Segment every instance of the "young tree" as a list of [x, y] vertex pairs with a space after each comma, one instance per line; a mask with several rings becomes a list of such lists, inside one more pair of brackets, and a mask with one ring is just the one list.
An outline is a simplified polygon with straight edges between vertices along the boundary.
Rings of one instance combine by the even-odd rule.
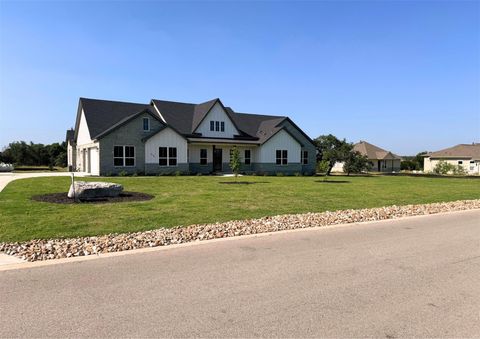
[[368, 157], [364, 155], [357, 151], [352, 150], [348, 155], [348, 156], [345, 160], [343, 168], [344, 172], [348, 175], [351, 173], [360, 173], [365, 172], [370, 170], [371, 166], [371, 165], [368, 160]]
[[427, 151], [423, 151], [423, 152], [418, 153], [415, 157], [414, 161], [417, 163], [417, 168], [415, 169], [422, 170], [424, 169], [424, 160], [425, 156], [428, 152]]
[[317, 161], [324, 161], [328, 162], [328, 167], [326, 175], [330, 175], [332, 169], [336, 162], [345, 162], [353, 148], [353, 144], [349, 143], [344, 139], [340, 140], [332, 134], [320, 136], [314, 140], [318, 152], [317, 155]]
[[236, 177], [237, 177], [240, 170], [241, 161], [240, 157], [240, 153], [237, 147], [235, 146], [234, 146], [230, 154], [230, 166], [235, 176]]

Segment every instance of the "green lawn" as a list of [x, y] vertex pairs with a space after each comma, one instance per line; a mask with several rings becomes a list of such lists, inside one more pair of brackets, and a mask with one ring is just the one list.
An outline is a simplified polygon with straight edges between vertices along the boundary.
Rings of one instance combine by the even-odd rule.
[[[234, 181], [234, 178], [193, 176], [189, 177], [120, 177], [99, 179], [121, 183], [127, 191], [136, 191], [156, 195], [151, 201], [110, 204], [79, 204], [63, 205], [32, 201], [30, 196], [37, 194], [67, 191], [70, 181], [69, 177], [59, 177], [24, 179], [12, 182], [0, 194], [0, 241], [20, 241], [34, 238], [67, 237], [145, 230], [162, 227], [260, 217], [269, 215], [384, 206], [397, 204], [425, 203], [480, 198], [480, 180], [453, 178], [430, 178], [399, 176], [337, 177], [329, 179], [332, 183], [324, 183], [322, 177], [242, 177], [237, 180], [256, 182], [250, 185], [224, 185], [221, 181]], [[86, 180], [100, 180], [92, 178]]]

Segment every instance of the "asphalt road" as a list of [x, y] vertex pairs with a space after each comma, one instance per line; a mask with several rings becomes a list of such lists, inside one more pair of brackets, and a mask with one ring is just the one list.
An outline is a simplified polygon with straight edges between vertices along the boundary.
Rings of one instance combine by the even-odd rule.
[[34, 268], [0, 272], [0, 337], [108, 337], [382, 337], [480, 337], [480, 211], [472, 211], [367, 224], [284, 233], [261, 237], [224, 241], [182, 248]]

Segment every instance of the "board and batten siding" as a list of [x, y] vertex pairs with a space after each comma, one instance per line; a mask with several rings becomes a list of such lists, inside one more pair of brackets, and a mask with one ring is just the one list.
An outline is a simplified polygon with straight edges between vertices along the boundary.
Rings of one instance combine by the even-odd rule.
[[[203, 137], [229, 138], [233, 138], [234, 136], [239, 134], [233, 123], [220, 104], [217, 102], [197, 128], [195, 131], [197, 133], [201, 133]], [[225, 132], [217, 131], [210, 131], [210, 121], [221, 121], [225, 122]]]
[[191, 163], [200, 163], [200, 149], [207, 149], [207, 163], [211, 163], [213, 158], [213, 149], [212, 145], [192, 144], [190, 144], [188, 154], [190, 164]]
[[262, 163], [276, 163], [276, 150], [288, 150], [288, 163], [300, 163], [301, 149], [301, 145], [290, 134], [283, 130], [281, 130], [278, 132], [265, 143], [260, 147], [256, 153], [257, 157], [257, 162]]
[[177, 163], [181, 164], [183, 163], [187, 163], [187, 140], [181, 136], [176, 132], [170, 128], [165, 128], [152, 137], [146, 141], [145, 146], [145, 163], [154, 164], [158, 164], [159, 160], [159, 147], [177, 147]]

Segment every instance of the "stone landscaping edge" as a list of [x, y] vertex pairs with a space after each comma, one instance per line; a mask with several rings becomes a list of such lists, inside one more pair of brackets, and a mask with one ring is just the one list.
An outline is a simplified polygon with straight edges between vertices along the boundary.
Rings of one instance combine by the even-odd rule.
[[100, 236], [35, 240], [22, 242], [0, 243], [0, 251], [8, 255], [12, 255], [31, 262], [35, 261], [75, 257], [153, 247], [207, 240], [287, 230], [372, 221], [395, 219], [406, 217], [476, 209], [480, 209], [480, 199], [437, 203], [384, 207], [353, 210], [354, 209], [329, 212], [282, 215], [254, 219], [240, 220], [209, 224], [198, 224], [184, 227], [164, 228], [149, 231], [118, 234], [114, 233]]

